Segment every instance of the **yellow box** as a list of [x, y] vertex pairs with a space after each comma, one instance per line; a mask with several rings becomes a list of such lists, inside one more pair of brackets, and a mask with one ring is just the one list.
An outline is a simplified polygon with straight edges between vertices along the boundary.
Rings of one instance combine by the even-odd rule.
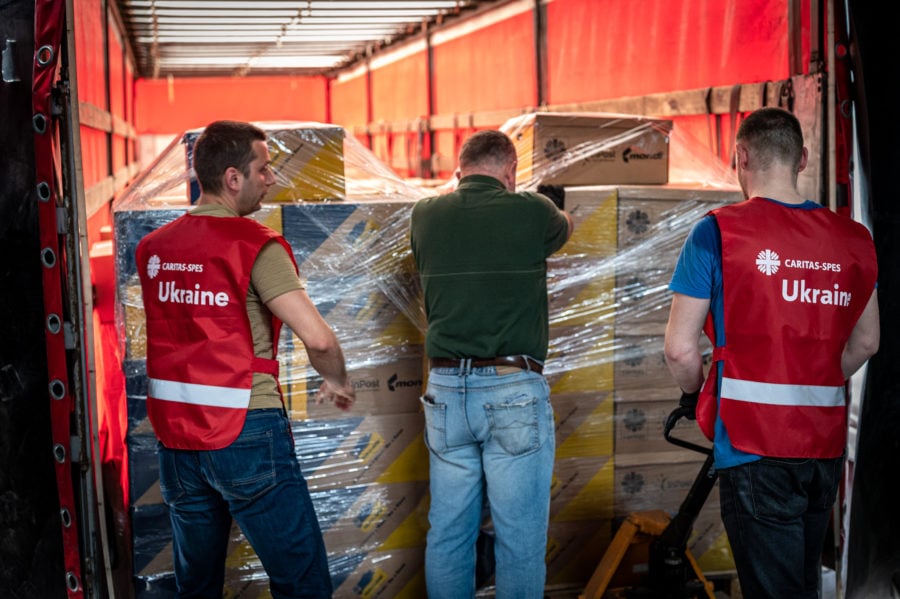
[[420, 599], [427, 596], [424, 571], [424, 547], [367, 552], [350, 550], [330, 556], [332, 563], [338, 564], [337, 573], [332, 568], [332, 575], [338, 580], [334, 594], [334, 599]]
[[553, 394], [551, 398], [556, 426], [556, 459], [579, 457], [595, 457], [611, 455], [613, 450], [613, 407], [612, 394], [607, 391], [561, 394]]
[[[343, 145], [344, 139], [344, 129], [338, 126], [311, 122], [287, 123], [254, 123], [267, 133], [271, 164], [277, 182], [269, 189], [266, 201], [275, 202], [288, 202], [330, 200], [340, 200], [346, 198], [346, 188]], [[204, 128], [200, 128], [186, 132], [182, 140], [185, 147], [186, 161], [190, 171], [194, 144]], [[192, 176], [188, 193], [189, 203], [195, 203], [200, 193], [199, 185]]]
[[400, 483], [359, 485], [332, 489], [315, 495], [316, 514], [319, 521], [326, 547], [330, 553], [351, 549], [367, 551], [382, 551], [424, 546], [428, 526], [428, 510], [429, 504], [428, 481]]
[[561, 458], [555, 460], [551, 490], [550, 521], [555, 522], [606, 519], [612, 518], [614, 494], [613, 483], [614, 468], [612, 456]]
[[548, 587], [559, 585], [575, 585], [582, 589], [600, 562], [611, 540], [612, 534], [612, 521], [607, 519], [565, 522], [553, 522], [549, 523], [546, 558]]
[[611, 326], [583, 326], [571, 326], [551, 327], [549, 351], [544, 373], [553, 394], [607, 391], [613, 390], [613, 330]]
[[[370, 415], [329, 420], [307, 421], [303, 423], [297, 436], [304, 436], [302, 443], [298, 443], [304, 456], [304, 475], [311, 489], [316, 491], [375, 483], [382, 484], [427, 481], [429, 477], [429, 457], [424, 441], [424, 415], [417, 413]], [[307, 440], [305, 432], [314, 432]]]

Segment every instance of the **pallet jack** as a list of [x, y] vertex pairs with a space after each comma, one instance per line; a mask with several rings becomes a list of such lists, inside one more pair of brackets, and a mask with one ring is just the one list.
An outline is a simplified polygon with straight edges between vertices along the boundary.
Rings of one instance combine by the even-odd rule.
[[[706, 459], [677, 513], [672, 518], [664, 510], [651, 510], [632, 513], [623, 521], [606, 552], [578, 599], [714, 599], [712, 583], [705, 578], [687, 544], [697, 518], [717, 479], [713, 464], [712, 449], [671, 436], [672, 430], [679, 420], [693, 415], [693, 407], [678, 406], [667, 418], [664, 427], [664, 438], [672, 444], [706, 454]], [[608, 588], [614, 583], [617, 588]]]

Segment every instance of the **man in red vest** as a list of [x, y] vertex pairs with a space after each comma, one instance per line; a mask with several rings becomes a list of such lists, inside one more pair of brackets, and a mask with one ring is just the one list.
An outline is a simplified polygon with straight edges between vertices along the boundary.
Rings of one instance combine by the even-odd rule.
[[187, 214], [145, 236], [135, 251], [147, 321], [148, 414], [159, 441], [160, 484], [172, 523], [174, 564], [179, 597], [222, 598], [226, 552], [232, 518], [238, 523], [269, 576], [272, 595], [278, 598], [331, 597], [332, 587], [324, 544], [306, 483], [296, 457], [291, 430], [278, 383], [278, 364], [275, 357], [282, 322], [302, 340], [311, 364], [324, 379], [318, 391], [318, 401], [334, 401], [337, 406], [349, 410], [355, 398], [339, 342], [306, 293], [288, 243], [274, 231], [244, 216], [256, 211], [274, 180], [264, 131], [247, 123], [220, 121], [208, 125], [197, 140], [193, 152], [193, 166], [202, 191], [197, 206]]
[[[683, 391], [682, 402], [714, 445], [714, 459], [719, 478], [721, 508], [744, 598], [818, 598], [821, 552], [841, 477], [847, 437], [846, 381], [879, 347], [879, 321], [876, 288], [877, 264], [871, 236], [864, 226], [804, 198], [797, 189], [798, 174], [805, 168], [808, 157], [798, 119], [779, 108], [763, 108], [747, 116], [738, 130], [735, 147], [737, 175], [747, 201], [714, 210], [695, 225], [683, 247], [670, 287], [674, 294], [665, 340], [665, 354], [671, 373]], [[714, 346], [712, 367], [705, 378], [698, 339], [704, 328]]]

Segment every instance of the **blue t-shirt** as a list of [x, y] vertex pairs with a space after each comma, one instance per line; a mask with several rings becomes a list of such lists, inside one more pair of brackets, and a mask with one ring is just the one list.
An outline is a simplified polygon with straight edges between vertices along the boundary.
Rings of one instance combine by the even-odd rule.
[[[710, 309], [716, 334], [715, 346], [724, 346], [724, 306], [722, 292], [722, 279], [721, 236], [714, 216], [708, 214], [693, 227], [682, 248], [669, 289], [674, 292], [697, 298], [710, 300]], [[716, 468], [723, 469], [758, 460], [761, 456], [744, 452], [733, 447], [724, 424], [717, 412], [714, 440], [714, 460]], [[820, 204], [808, 200], [802, 204], [787, 204], [769, 199], [777, 204], [792, 208], [806, 210], [823, 208]], [[718, 372], [719, 379], [717, 387], [721, 387], [721, 372]]]

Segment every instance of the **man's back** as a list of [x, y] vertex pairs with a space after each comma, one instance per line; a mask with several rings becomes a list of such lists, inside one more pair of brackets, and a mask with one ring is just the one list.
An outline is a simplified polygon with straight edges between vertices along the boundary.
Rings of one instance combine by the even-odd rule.
[[450, 194], [420, 201], [413, 210], [411, 229], [412, 249], [422, 278], [429, 329], [425, 347], [429, 357], [489, 357], [502, 355], [525, 354], [541, 360], [546, 358], [547, 328], [546, 258], [562, 246], [567, 237], [567, 221], [551, 201], [537, 194], [508, 192], [497, 179], [479, 174], [462, 178], [457, 190]]

